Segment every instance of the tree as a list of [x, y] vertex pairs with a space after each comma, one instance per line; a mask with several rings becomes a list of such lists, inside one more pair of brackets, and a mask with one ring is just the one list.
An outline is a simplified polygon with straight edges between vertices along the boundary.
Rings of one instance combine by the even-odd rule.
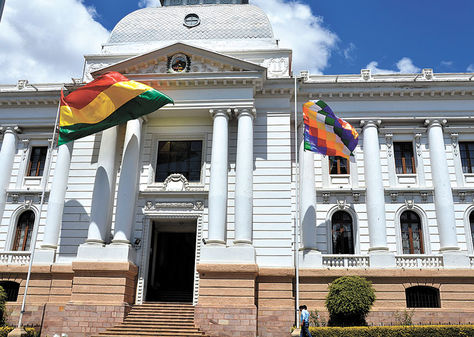
[[366, 321], [366, 317], [370, 310], [375, 300], [375, 292], [371, 283], [364, 278], [356, 276], [344, 276], [333, 281], [329, 287], [329, 292], [326, 298], [326, 306], [330, 315], [329, 325], [334, 326], [354, 326], [367, 325]]

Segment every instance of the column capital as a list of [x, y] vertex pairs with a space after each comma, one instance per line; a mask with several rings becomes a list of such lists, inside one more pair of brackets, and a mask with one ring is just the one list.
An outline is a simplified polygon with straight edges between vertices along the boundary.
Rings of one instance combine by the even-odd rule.
[[430, 128], [434, 126], [438, 126], [441, 127], [446, 126], [448, 121], [445, 119], [427, 119], [424, 121], [424, 125], [428, 128]]
[[247, 108], [237, 108], [233, 109], [236, 117], [239, 118], [242, 116], [250, 116], [253, 120], [256, 116], [256, 109], [253, 107], [249, 107]]
[[360, 126], [364, 129], [368, 127], [374, 127], [379, 128], [381, 125], [382, 121], [380, 120], [361, 120], [360, 122]]
[[6, 125], [4, 126], [0, 126], [0, 133], [5, 133], [9, 132], [11, 133], [18, 134], [22, 133], [22, 129], [19, 126], [15, 125]]
[[210, 109], [209, 111], [212, 117], [215, 118], [218, 116], [222, 116], [227, 118], [228, 119], [229, 119], [232, 113], [232, 109], [228, 108], [219, 108], [217, 109]]

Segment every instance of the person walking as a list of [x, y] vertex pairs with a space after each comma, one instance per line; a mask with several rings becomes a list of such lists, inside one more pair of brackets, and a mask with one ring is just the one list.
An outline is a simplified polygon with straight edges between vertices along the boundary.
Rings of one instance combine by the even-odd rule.
[[309, 313], [307, 310], [307, 306], [302, 304], [299, 308], [300, 312], [300, 322], [301, 326], [300, 337], [312, 337], [312, 336], [309, 330]]

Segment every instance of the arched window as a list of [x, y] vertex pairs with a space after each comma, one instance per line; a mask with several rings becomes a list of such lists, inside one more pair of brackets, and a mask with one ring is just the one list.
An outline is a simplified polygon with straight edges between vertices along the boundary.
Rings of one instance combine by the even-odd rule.
[[19, 218], [16, 229], [12, 250], [17, 251], [26, 251], [30, 249], [31, 238], [35, 220], [35, 215], [33, 211], [29, 210], [22, 213]]
[[405, 290], [407, 307], [410, 308], [440, 308], [440, 298], [439, 289], [433, 287], [425, 286], [413, 286]]
[[410, 211], [405, 211], [400, 215], [401, 232], [402, 240], [403, 254], [424, 254], [423, 243], [423, 237], [421, 224], [421, 220], [417, 213]]
[[473, 249], [474, 247], [474, 211], [470, 213], [469, 217], [470, 227], [470, 231], [472, 240], [471, 241], [473, 245]]
[[342, 211], [338, 211], [333, 214], [331, 221], [332, 223], [332, 246], [333, 254], [354, 254], [353, 225], [352, 218], [348, 212]]
[[18, 297], [19, 288], [20, 284], [16, 282], [10, 281], [0, 281], [0, 285], [4, 290], [7, 296], [6, 302], [7, 301], [11, 301], [16, 302]]

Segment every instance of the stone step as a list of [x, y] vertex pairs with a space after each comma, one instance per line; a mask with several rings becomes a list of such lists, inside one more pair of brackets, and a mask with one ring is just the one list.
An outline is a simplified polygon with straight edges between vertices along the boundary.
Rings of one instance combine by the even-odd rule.
[[146, 323], [153, 324], [169, 324], [178, 325], [182, 324], [187, 325], [193, 325], [194, 323], [195, 322], [191, 319], [185, 320], [172, 320], [160, 318], [146, 319], [140, 318], [136, 317], [138, 318], [125, 318], [124, 323], [136, 324], [140, 323], [141, 324], [148, 324]]

